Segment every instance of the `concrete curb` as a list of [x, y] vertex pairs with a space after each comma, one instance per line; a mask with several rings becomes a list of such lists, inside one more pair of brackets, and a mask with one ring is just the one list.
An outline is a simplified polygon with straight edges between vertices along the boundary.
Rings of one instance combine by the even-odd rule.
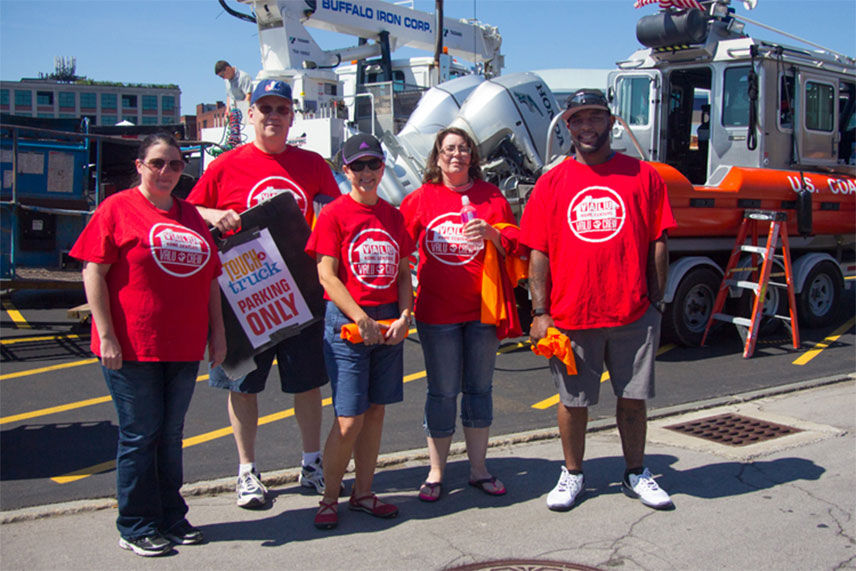
[[[649, 410], [648, 419], [653, 420], [726, 405], [739, 403], [811, 389], [842, 382], [856, 380], [856, 373], [835, 375], [688, 403]], [[63, 515], [67, 515], [116, 508], [115, 498], [110, 497], [44, 505], [0, 512], [0, 525]], [[494, 448], [511, 446], [559, 438], [558, 428], [548, 428], [529, 431], [491, 438], [489, 447]], [[186, 497], [210, 496], [234, 491], [234, 476], [187, 484], [181, 490]], [[401, 466], [416, 462], [423, 463], [428, 459], [427, 451], [422, 449], [383, 454], [379, 459], [377, 467], [381, 469]], [[264, 481], [270, 488], [298, 482], [299, 468], [283, 470], [265, 473]], [[588, 428], [590, 432], [609, 430], [616, 426], [614, 418], [609, 417], [590, 422]], [[450, 458], [462, 457], [466, 453], [464, 443], [455, 443], [450, 450]]]

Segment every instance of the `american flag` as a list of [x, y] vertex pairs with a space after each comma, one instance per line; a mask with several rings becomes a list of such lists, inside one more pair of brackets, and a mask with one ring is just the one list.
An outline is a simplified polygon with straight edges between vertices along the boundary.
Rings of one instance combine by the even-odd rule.
[[662, 8], [691, 9], [689, 8], [704, 9], [698, 0], [636, 0], [634, 6], [635, 8], [639, 8], [645, 5], [656, 3]]

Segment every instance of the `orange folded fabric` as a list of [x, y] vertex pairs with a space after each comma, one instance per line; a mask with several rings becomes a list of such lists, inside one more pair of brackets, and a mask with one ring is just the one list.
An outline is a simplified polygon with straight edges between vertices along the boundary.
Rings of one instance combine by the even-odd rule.
[[[522, 264], [519, 258], [511, 253], [507, 254], [504, 262], [497, 249], [489, 239], [484, 241], [485, 253], [483, 263], [481, 303], [481, 315], [480, 322], [497, 326], [497, 337], [501, 339], [519, 336], [522, 332], [517, 311], [514, 290]], [[509, 227], [519, 230], [515, 225], [504, 223], [500, 223], [494, 226], [501, 231]], [[515, 280], [512, 285], [511, 278]]]
[[[340, 336], [344, 340], [354, 343], [360, 343], [364, 341], [359, 331], [357, 323], [350, 323], [342, 326]], [[396, 319], [387, 319], [383, 320], [378, 320], [378, 323], [385, 328], [389, 328]]]
[[546, 336], [541, 339], [535, 344], [531, 346], [532, 351], [537, 355], [543, 356], [548, 359], [555, 356], [566, 365], [567, 375], [573, 375], [577, 374], [574, 356], [570, 339], [554, 327], [548, 327]]

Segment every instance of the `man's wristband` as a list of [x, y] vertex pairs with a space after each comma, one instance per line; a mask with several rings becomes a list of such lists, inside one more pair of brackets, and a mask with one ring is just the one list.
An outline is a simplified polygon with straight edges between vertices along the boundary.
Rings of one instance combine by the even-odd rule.
[[531, 317], [535, 317], [543, 315], [549, 315], [549, 311], [545, 308], [533, 308], [531, 312]]

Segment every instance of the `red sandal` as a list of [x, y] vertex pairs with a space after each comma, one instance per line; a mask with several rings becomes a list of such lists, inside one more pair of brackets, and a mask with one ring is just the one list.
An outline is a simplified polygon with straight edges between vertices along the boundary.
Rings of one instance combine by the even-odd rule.
[[[349, 500], [349, 509], [356, 511], [362, 511], [375, 517], [384, 518], [392, 518], [397, 516], [399, 511], [395, 505], [381, 501], [375, 494], [371, 492], [358, 498], [352, 495]], [[372, 502], [369, 506], [364, 503], [368, 501]]]
[[336, 527], [338, 523], [338, 501], [329, 502], [329, 503], [322, 500], [319, 502], [320, 506], [314, 518], [314, 524], [316, 528], [324, 530], [332, 529]]

